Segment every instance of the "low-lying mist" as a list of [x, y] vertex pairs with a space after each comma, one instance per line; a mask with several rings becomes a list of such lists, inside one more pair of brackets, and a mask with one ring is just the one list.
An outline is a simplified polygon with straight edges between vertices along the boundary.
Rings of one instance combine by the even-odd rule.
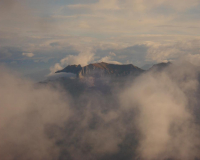
[[91, 86], [83, 80], [71, 79], [66, 78], [62, 80], [35, 84], [22, 78], [4, 67], [0, 67], [0, 159], [5, 160], [81, 160], [170, 160], [191, 160], [200, 159], [200, 128], [199, 75], [200, 67], [185, 61], [179, 61], [161, 70], [154, 69], [146, 72], [137, 77], [122, 81], [113, 83], [107, 79], [105, 83], [100, 80], [96, 81], [102, 85], [95, 84]]

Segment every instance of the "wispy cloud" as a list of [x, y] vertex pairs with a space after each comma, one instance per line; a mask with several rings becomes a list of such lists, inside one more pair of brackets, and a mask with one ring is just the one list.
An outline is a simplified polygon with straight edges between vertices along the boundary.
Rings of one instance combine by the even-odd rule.
[[30, 58], [34, 56], [34, 54], [32, 53], [22, 53], [23, 56], [30, 57]]

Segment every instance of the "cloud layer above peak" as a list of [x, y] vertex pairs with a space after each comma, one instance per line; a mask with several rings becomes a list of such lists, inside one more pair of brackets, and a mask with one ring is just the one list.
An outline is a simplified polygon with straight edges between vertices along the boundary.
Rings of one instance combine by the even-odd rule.
[[[171, 1], [165, 0], [112, 0], [108, 1], [104, 0], [92, 0], [80, 1], [82, 0], [68, 1], [39, 0], [33, 1], [29, 0], [7, 1], [4, 0], [0, 2], [0, 62], [23, 73], [28, 72], [27, 74], [38, 73], [40, 69], [47, 70], [56, 64], [57, 69], [69, 64], [76, 63], [84, 65], [98, 61], [103, 61], [115, 63], [134, 63], [134, 65], [142, 66], [145, 64], [150, 64], [168, 60], [173, 60], [186, 54], [199, 54], [200, 26], [199, 14], [200, 4], [199, 0], [190, 0], [192, 1], [182, 0]], [[110, 52], [116, 53], [116, 56], [111, 56]]]

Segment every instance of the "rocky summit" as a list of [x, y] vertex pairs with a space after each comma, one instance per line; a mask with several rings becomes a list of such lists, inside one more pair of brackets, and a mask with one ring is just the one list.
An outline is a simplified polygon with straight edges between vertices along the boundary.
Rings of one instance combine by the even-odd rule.
[[82, 67], [79, 65], [70, 65], [66, 67], [62, 70], [57, 71], [56, 73], [65, 72], [69, 73], [73, 73], [77, 75], [77, 77], [81, 78], [82, 77], [92, 76], [96, 77], [100, 77], [108, 75], [108, 76], [121, 77], [130, 75], [134, 75], [134, 76], [138, 75], [144, 71], [144, 70], [141, 69], [131, 64], [120, 65], [118, 64], [111, 64], [103, 62], [99, 63], [95, 63], [87, 65], [83, 67]]

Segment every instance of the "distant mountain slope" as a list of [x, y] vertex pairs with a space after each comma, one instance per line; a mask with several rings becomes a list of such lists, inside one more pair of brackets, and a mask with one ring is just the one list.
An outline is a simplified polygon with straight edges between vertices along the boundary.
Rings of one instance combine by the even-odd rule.
[[149, 70], [154, 70], [161, 71], [173, 63], [169, 62], [166, 62], [168, 63], [163, 62], [161, 63], [159, 63], [152, 66]]
[[79, 65], [70, 65], [65, 68], [62, 70], [56, 72], [56, 73], [63, 72], [72, 73], [77, 74], [78, 77], [82, 77], [91, 76], [100, 77], [104, 75], [116, 76], [118, 77], [130, 75], [137, 75], [145, 71], [131, 64], [123, 65], [111, 64], [103, 62], [100, 63], [96, 63], [90, 64], [86, 66], [82, 67]]
[[56, 73], [65, 72], [71, 73], [78, 74], [82, 69], [81, 65], [69, 65], [62, 70], [57, 71]]
[[140, 67], [141, 69], [145, 70], [149, 70], [154, 64], [145, 64], [144, 66]]

